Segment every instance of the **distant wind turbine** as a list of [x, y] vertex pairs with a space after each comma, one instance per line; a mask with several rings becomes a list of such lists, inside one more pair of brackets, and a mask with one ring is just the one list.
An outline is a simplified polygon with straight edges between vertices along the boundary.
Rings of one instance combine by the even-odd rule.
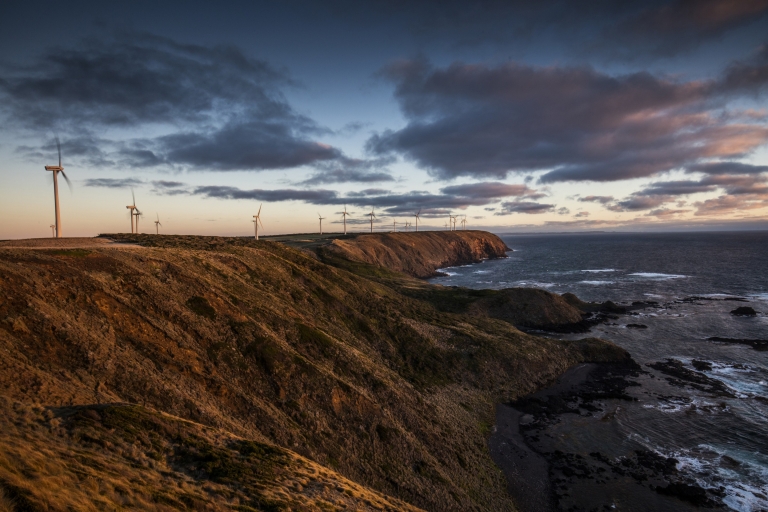
[[319, 218], [320, 230], [320, 235], [322, 235], [322, 221], [324, 218], [318, 213]]
[[255, 239], [259, 241], [258, 227], [260, 223], [263, 229], [263, 223], [261, 223], [260, 218], [260, 214], [263, 203], [261, 203], [257, 215], [253, 215], [254, 219], [253, 221], [255, 226]]
[[156, 234], [160, 235], [159, 234], [159, 227], [162, 226], [162, 225], [159, 220], [159, 214], [156, 213], [157, 217], [157, 220], [155, 221], [154, 222], [156, 226]]
[[53, 172], [53, 178], [55, 202], [55, 237], [59, 238], [62, 237], [62, 226], [60, 212], [57, 175], [60, 172], [66, 181], [71, 191], [71, 184], [65, 173], [62, 165], [61, 148], [59, 139], [56, 137], [56, 142], [58, 153], [58, 166], [45, 166], [45, 170]]
[[455, 230], [456, 220], [456, 218], [459, 216], [454, 216], [450, 214], [449, 215], [449, 220], [450, 230], [453, 231]]
[[51, 226], [50, 224], [50, 228], [52, 229], [52, 237], [55, 238], [55, 225], [53, 224]]
[[397, 223], [396, 219], [393, 219], [393, 232], [396, 232], [396, 223]]
[[345, 236], [347, 234], [346, 223], [346, 216], [350, 214], [347, 212], [346, 205], [344, 207], [344, 211], [341, 213], [343, 217], [344, 231]]
[[466, 216], [464, 216], [461, 221], [462, 227], [463, 225], [463, 230], [466, 230]]
[[409, 221], [405, 221], [404, 225], [406, 233], [408, 230], [408, 228], [410, 225]]
[[444, 225], [444, 226], [447, 230], [449, 226], [447, 222], [445, 222]]
[[372, 227], [373, 219], [376, 218], [373, 208], [372, 207], [372, 211], [368, 214], [367, 214], [370, 218], [370, 231], [372, 234]]
[[[134, 197], [134, 201], [133, 208], [132, 212], [135, 217], [135, 230], [136, 234], [139, 234], [139, 222], [140, 216], [143, 216], [143, 213], [136, 207], [135, 202], [135, 195]], [[132, 193], [133, 195], [133, 190]]]
[[418, 222], [421, 210], [420, 208], [419, 210], [415, 215], [415, 220], [416, 218], [415, 225], [415, 231], [418, 232]]

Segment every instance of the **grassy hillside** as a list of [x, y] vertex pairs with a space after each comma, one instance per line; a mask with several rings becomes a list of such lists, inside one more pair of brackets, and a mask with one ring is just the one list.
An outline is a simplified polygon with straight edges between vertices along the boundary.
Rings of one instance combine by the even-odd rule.
[[[179, 488], [169, 484], [178, 472], [193, 495], [201, 488], [201, 509], [211, 486], [230, 486], [217, 507], [281, 507], [293, 500], [313, 509], [287, 481], [305, 481], [307, 472], [277, 461], [287, 474], [258, 482], [239, 470], [220, 482], [198, 462], [185, 469], [186, 434], [153, 424], [194, 425], [194, 436], [210, 435], [207, 443], [243, 464], [240, 440], [256, 443], [303, 467], [323, 465], [329, 480], [346, 478], [358, 484], [351, 494], [369, 493], [347, 507], [359, 508], [381, 493], [429, 510], [513, 510], [502, 476], [490, 459], [484, 442], [493, 421], [493, 403], [514, 398], [548, 382], [575, 363], [586, 360], [613, 360], [627, 358], [625, 351], [600, 340], [566, 342], [525, 335], [505, 321], [452, 312], [412, 293], [430, 286], [407, 276], [362, 263], [326, 264], [307, 253], [273, 242], [238, 239], [143, 235], [131, 240], [156, 247], [40, 250], [0, 248], [0, 384], [6, 410], [26, 411], [3, 443], [0, 484], [6, 497], [25, 496], [22, 503], [46, 500], [51, 510], [67, 510], [48, 494], [52, 488], [77, 489], [81, 510], [97, 507], [114, 492], [89, 483], [108, 463], [82, 455], [75, 467], [63, 447], [82, 454], [100, 444], [114, 474], [138, 472], [136, 478], [125, 477], [118, 495], [134, 493], [160, 510], [163, 499], [151, 490], [173, 488], [170, 499], [183, 502]], [[140, 419], [123, 442], [110, 437], [123, 435], [103, 422], [102, 404], [133, 403]], [[92, 409], [87, 436], [76, 434], [56, 442], [39, 433], [66, 427]], [[7, 446], [47, 454], [44, 466], [19, 469], [25, 455], [9, 453]], [[125, 453], [132, 446], [148, 455], [147, 466], [140, 470]], [[268, 505], [245, 501], [252, 489], [262, 489]]]

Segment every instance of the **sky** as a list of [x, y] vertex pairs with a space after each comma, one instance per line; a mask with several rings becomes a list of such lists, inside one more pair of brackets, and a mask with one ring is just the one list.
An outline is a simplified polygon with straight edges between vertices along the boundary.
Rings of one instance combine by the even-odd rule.
[[64, 168], [72, 186], [60, 185], [63, 236], [83, 236], [130, 231], [132, 192], [142, 213], [140, 232], [154, 232], [158, 217], [164, 233], [234, 236], [253, 233], [253, 216], [261, 206], [262, 234], [317, 232], [320, 215], [325, 230], [339, 231], [345, 206], [351, 231], [369, 230], [369, 211], [376, 213], [375, 231], [411, 229], [418, 211], [420, 229], [444, 229], [450, 214], [466, 220], [466, 228], [500, 232], [651, 231], [768, 229], [768, 0], [634, 1], [463, 1], [333, 0], [325, 1], [115, 2], [11, 0], [0, 5], [0, 239], [50, 237], [54, 214], [52, 175], [43, 166], [57, 164], [56, 136], [60, 139]]

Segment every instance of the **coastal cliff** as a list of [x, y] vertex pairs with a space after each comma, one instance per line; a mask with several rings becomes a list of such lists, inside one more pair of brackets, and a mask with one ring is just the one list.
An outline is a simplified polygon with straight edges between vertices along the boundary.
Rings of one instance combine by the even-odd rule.
[[[515, 510], [503, 479], [485, 447], [497, 402], [511, 400], [541, 388], [578, 362], [627, 360], [626, 351], [596, 338], [575, 342], [542, 338], [520, 332], [509, 321], [453, 310], [438, 303], [461, 303], [450, 288], [438, 287], [376, 265], [342, 258], [335, 248], [314, 256], [279, 243], [238, 238], [115, 235], [111, 238], [132, 244], [38, 249], [0, 247], [0, 418], [0, 509], [17, 510], [73, 510], [97, 508], [283, 510], [398, 510], [416, 507], [428, 510]], [[500, 253], [474, 247], [463, 236], [493, 240], [493, 235], [474, 235], [454, 234], [462, 257], [478, 259]], [[437, 256], [421, 269], [445, 265]]]
[[484, 231], [428, 231], [409, 233], [378, 233], [367, 235], [361, 235], [349, 240], [334, 240], [328, 248], [346, 258], [384, 267], [419, 278], [433, 277], [440, 274], [436, 270], [446, 267], [480, 262], [485, 259], [504, 258], [510, 250], [498, 236]]

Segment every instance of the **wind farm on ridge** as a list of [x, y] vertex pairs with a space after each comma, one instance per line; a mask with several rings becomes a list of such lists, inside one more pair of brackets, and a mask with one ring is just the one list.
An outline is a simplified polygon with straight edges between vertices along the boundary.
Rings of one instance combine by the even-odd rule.
[[[46, 165], [44, 170], [52, 172], [54, 191], [54, 207], [55, 223], [50, 225], [53, 238], [63, 238], [63, 230], [58, 185], [58, 176], [59, 172], [65, 178], [71, 192], [73, 190], [71, 182], [65, 173], [62, 163], [61, 143], [57, 135], [55, 139], [58, 156], [58, 165], [52, 166]], [[391, 215], [392, 229], [378, 229], [377, 232], [398, 232], [398, 222], [402, 226], [399, 231], [408, 232], [410, 227], [414, 227], [416, 233], [419, 229], [419, 220], [423, 210], [420, 208], [409, 216], [415, 218], [415, 224], [408, 221], [398, 221], [397, 217]], [[131, 188], [132, 203], [125, 207], [129, 212], [131, 234], [140, 234], [139, 221], [143, 214], [136, 204], [135, 192]], [[254, 225], [254, 239], [259, 240], [259, 228], [265, 229], [261, 219], [262, 203], [251, 221]], [[340, 223], [343, 227], [342, 235], [347, 235], [347, 219], [354, 212], [349, 212], [345, 204], [343, 211], [335, 213], [341, 217]], [[454, 231], [458, 229], [456, 225], [459, 216], [447, 212], [448, 222], [444, 224], [444, 230]], [[369, 233], [374, 233], [374, 220], [380, 222], [372, 208], [370, 212], [362, 216], [368, 217]], [[318, 236], [324, 235], [322, 221], [328, 219], [318, 212], [319, 226]], [[269, 235], [270, 238], [297, 235], [314, 235], [310, 233], [300, 233], [273, 235]], [[156, 230], [158, 236], [161, 225], [158, 212], [156, 218], [154, 222]], [[462, 230], [466, 230], [467, 216], [463, 215], [460, 222]], [[436, 218], [446, 216], [432, 213], [429, 217]], [[326, 236], [337, 235], [340, 233], [326, 232]], [[357, 223], [365, 222], [360, 219]], [[432, 229], [440, 229], [438, 226]]]

